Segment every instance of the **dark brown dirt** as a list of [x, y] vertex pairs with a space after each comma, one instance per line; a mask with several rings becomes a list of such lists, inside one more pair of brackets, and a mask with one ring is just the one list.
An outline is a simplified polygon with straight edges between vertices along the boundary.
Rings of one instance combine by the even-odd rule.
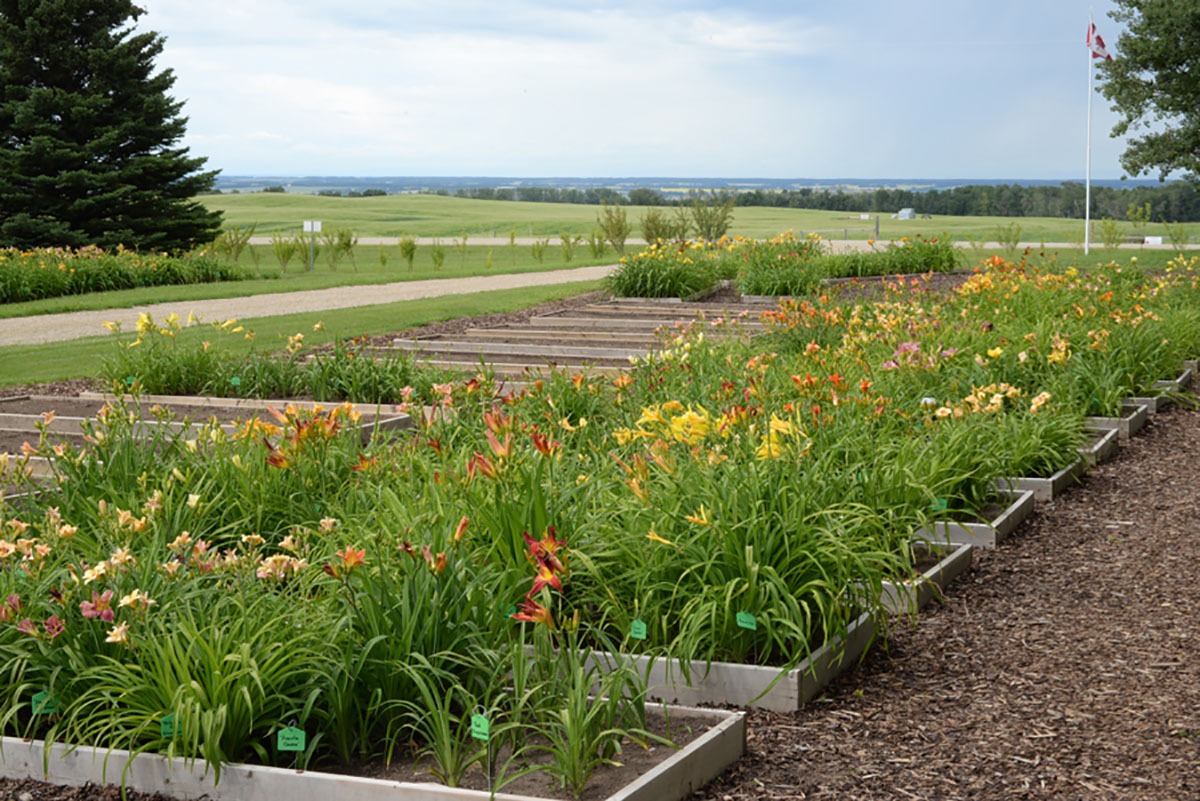
[[1200, 412], [1179, 410], [1159, 416], [1112, 461], [1093, 470], [1080, 486], [1047, 505], [997, 550], [979, 553], [972, 571], [949, 588], [946, 602], [931, 604], [912, 628], [897, 623], [888, 649], [874, 648], [863, 665], [833, 685], [817, 703], [794, 715], [750, 712], [747, 756], [727, 774], [693, 798], [720, 801], [748, 799], [1200, 799], [1200, 624], [1196, 511], [1200, 504]]
[[857, 300], [870, 301], [879, 300], [885, 297], [889, 286], [895, 287], [902, 282], [910, 288], [918, 288], [925, 292], [932, 294], [945, 293], [961, 285], [973, 275], [973, 271], [959, 271], [950, 273], [940, 273], [837, 279], [832, 279], [826, 284], [825, 291], [841, 300]]
[[[647, 771], [677, 752], [671, 747], [652, 742], [647, 750], [632, 742], [625, 742], [621, 754], [615, 758], [621, 764], [599, 766], [585, 788], [580, 801], [603, 801]], [[330, 769], [337, 773], [404, 782], [429, 782], [436, 781], [430, 774], [431, 761], [423, 759], [415, 764], [412, 755], [403, 754], [387, 765], [380, 760], [353, 766], [347, 770]], [[650, 708], [647, 717], [647, 728], [651, 733], [670, 740], [678, 746], [685, 746], [713, 726], [712, 720], [692, 715], [672, 715], [669, 728], [661, 714]], [[558, 780], [545, 773], [530, 773], [516, 779], [502, 788], [505, 793], [568, 801], [572, 796], [560, 786]], [[461, 787], [474, 790], [488, 790], [487, 777], [480, 766], [473, 766], [462, 778]], [[527, 754], [527, 764], [541, 766], [553, 763], [552, 755], [542, 750], [533, 750]], [[498, 757], [497, 764], [503, 764], [510, 752], [506, 749]]]
[[[0, 779], [0, 801], [123, 801], [119, 787], [101, 787], [89, 784], [82, 787], [69, 787], [30, 780], [22, 780]], [[171, 801], [170, 797], [159, 793], [149, 794], [138, 793], [130, 791], [127, 795], [125, 801]]]
[[100, 379], [88, 378], [84, 379], [73, 379], [60, 381], [0, 387], [0, 397], [8, 397], [31, 394], [76, 396], [85, 391], [102, 391], [106, 388]]

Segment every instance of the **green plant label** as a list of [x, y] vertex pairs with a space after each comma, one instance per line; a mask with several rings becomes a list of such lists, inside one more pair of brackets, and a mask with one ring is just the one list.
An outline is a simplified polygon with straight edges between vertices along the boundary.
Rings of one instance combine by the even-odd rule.
[[235, 376], [230, 379], [231, 386], [237, 387], [241, 385], [241, 380], [239, 376]]
[[277, 749], [280, 751], [303, 751], [306, 746], [306, 734], [304, 730], [290, 726], [279, 731], [277, 735]]
[[645, 640], [647, 637], [647, 625], [643, 620], [635, 619], [631, 624], [629, 636], [633, 639], [640, 640]]
[[127, 386], [132, 386], [135, 381], [135, 376], [128, 376], [124, 379]]
[[930, 505], [931, 510], [937, 512], [947, 511], [948, 507], [948, 500], [945, 498], [936, 498]]
[[515, 615], [518, 611], [518, 606], [510, 604], [505, 607], [502, 607], [502, 616], [507, 619], [513, 622], [518, 622], [512, 619], [512, 615]]
[[473, 714], [471, 717], [471, 736], [475, 739], [486, 741], [490, 738], [490, 723], [487, 717], [481, 714]]
[[736, 613], [736, 622], [739, 627], [756, 632], [757, 626], [757, 621], [755, 615], [744, 611]]
[[32, 696], [31, 702], [33, 714], [40, 715], [56, 714], [58, 711], [59, 702], [56, 696], [52, 695], [49, 691], [42, 691]]
[[160, 719], [160, 734], [163, 739], [169, 739], [174, 738], [177, 732], [174, 713], [169, 713]]

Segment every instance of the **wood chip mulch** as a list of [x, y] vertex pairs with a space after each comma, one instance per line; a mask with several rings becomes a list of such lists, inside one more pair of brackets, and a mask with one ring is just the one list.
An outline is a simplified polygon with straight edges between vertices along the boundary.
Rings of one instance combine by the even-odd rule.
[[1111, 461], [1090, 473], [1083, 483], [1038, 511], [1012, 538], [993, 551], [978, 553], [974, 568], [949, 588], [945, 602], [928, 606], [914, 627], [897, 622], [889, 647], [873, 649], [865, 662], [803, 711], [788, 715], [751, 711], [746, 757], [694, 798], [727, 801], [747, 799], [1159, 799], [1200, 800], [1200, 613], [1200, 412], [1178, 410], [1159, 416]]

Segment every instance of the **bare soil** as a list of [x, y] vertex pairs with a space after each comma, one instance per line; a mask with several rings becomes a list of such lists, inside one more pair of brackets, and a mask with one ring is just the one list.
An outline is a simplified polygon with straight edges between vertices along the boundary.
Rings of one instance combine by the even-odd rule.
[[[674, 748], [653, 743], [646, 749], [628, 740], [616, 759], [621, 765], [605, 765], [598, 768], [581, 796], [582, 801], [602, 801], [677, 752]], [[401, 755], [389, 765], [380, 760], [353, 765], [345, 769], [334, 767], [324, 769], [331, 772], [403, 782], [435, 782], [430, 773], [431, 763], [425, 758], [415, 764], [412, 755]], [[647, 728], [652, 733], [670, 740], [681, 748], [711, 728], [712, 720], [692, 715], [672, 715], [669, 728], [662, 714], [651, 707], [647, 709]], [[542, 772], [526, 774], [501, 788], [506, 793], [567, 801], [572, 798], [552, 775]], [[487, 777], [481, 766], [475, 765], [464, 775], [461, 786], [473, 790], [488, 790]], [[545, 750], [532, 750], [526, 754], [527, 762], [513, 767], [514, 772], [525, 767], [552, 765], [553, 757]], [[503, 764], [511, 752], [506, 750], [499, 755], [498, 764]]]

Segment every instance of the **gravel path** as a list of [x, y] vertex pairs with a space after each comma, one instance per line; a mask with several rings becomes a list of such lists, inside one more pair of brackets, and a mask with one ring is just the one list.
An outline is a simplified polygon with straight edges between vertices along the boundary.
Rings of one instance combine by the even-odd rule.
[[590, 281], [602, 278], [616, 265], [602, 265], [574, 269], [400, 282], [380, 285], [350, 286], [222, 299], [171, 302], [127, 308], [0, 319], [0, 346], [53, 342], [105, 334], [102, 324], [106, 321], [120, 321], [126, 331], [132, 330], [141, 312], [147, 312], [159, 320], [174, 312], [185, 319], [191, 311], [206, 320], [242, 319], [374, 305], [446, 295]]
[[1200, 563], [1197, 511], [1200, 506], [1200, 411], [1176, 411], [1159, 417], [1111, 462], [1090, 473], [1084, 483], [1040, 510], [1011, 540], [980, 556], [971, 572], [950, 587], [945, 604], [932, 604], [913, 628], [897, 623], [888, 650], [874, 649], [864, 664], [834, 685], [819, 702], [793, 715], [751, 712], [747, 755], [734, 769], [694, 798], [715, 801], [754, 799], [1149, 799], [1200, 800], [1200, 587], [1195, 566]]

